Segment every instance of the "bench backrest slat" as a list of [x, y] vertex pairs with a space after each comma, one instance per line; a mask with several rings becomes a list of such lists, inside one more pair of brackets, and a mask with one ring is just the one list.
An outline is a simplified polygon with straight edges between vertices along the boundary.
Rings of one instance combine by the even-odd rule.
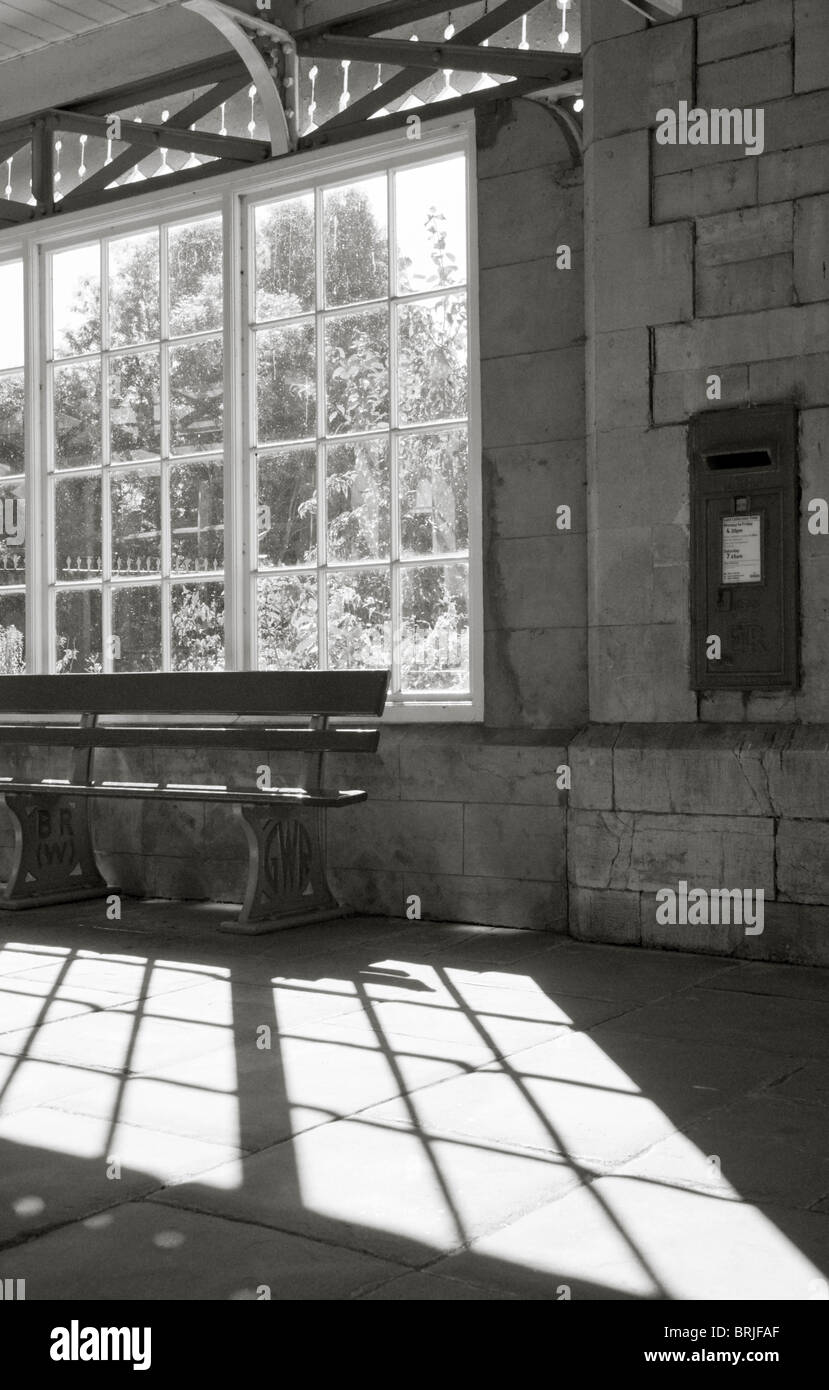
[[0, 710], [30, 715], [81, 712], [92, 714], [221, 714], [274, 716], [295, 714], [364, 717], [380, 717], [384, 710], [389, 676], [387, 671], [243, 672], [0, 676]]

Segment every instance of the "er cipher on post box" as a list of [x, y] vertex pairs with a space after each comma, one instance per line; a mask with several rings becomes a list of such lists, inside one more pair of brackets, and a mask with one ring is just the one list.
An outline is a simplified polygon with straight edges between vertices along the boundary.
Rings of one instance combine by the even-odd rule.
[[725, 689], [797, 688], [799, 667], [797, 407], [787, 405], [710, 410], [693, 417], [690, 428], [691, 522], [692, 689]]

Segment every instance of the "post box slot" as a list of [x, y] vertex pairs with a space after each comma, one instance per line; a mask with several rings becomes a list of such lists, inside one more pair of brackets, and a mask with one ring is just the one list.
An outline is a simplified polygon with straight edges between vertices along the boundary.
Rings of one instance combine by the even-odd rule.
[[726, 469], [730, 470], [745, 469], [753, 469], [771, 466], [772, 460], [768, 450], [754, 450], [750, 451], [727, 453], [720, 453], [707, 456], [707, 464], [710, 469]]

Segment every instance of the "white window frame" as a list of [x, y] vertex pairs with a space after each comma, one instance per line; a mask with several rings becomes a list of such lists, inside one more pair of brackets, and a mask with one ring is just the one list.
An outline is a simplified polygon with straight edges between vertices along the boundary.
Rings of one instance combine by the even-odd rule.
[[83, 240], [137, 232], [164, 223], [220, 213], [224, 221], [225, 465], [225, 670], [251, 669], [254, 636], [252, 606], [255, 581], [250, 563], [254, 545], [255, 511], [251, 494], [248, 399], [251, 391], [246, 352], [249, 330], [243, 268], [248, 204], [326, 183], [341, 184], [381, 171], [461, 153], [466, 157], [469, 366], [469, 637], [471, 698], [453, 699], [450, 694], [400, 697], [389, 702], [385, 716], [392, 722], [475, 722], [483, 719], [483, 544], [479, 317], [478, 313], [477, 182], [474, 112], [453, 117], [421, 123], [419, 140], [411, 140], [408, 128], [365, 137], [359, 141], [303, 153], [244, 172], [221, 175], [187, 187], [168, 188], [151, 180], [140, 195], [101, 207], [38, 222], [0, 234], [0, 262], [23, 260], [25, 308], [25, 409], [27, 524], [27, 669], [34, 674], [53, 670], [51, 610], [54, 604], [47, 475], [42, 463], [50, 428], [47, 413], [47, 358], [50, 354], [47, 256]]

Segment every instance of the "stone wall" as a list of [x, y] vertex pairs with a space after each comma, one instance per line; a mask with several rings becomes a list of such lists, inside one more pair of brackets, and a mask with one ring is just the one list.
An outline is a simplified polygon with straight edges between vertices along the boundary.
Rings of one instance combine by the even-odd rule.
[[[404, 916], [407, 896], [419, 896], [423, 917], [566, 931], [565, 793], [556, 788], [556, 768], [566, 760], [566, 745], [587, 717], [586, 565], [582, 169], [550, 113], [527, 101], [496, 101], [482, 115], [479, 126], [478, 180], [485, 575], [485, 714], [483, 724], [386, 725], [377, 756], [330, 759], [328, 776], [334, 785], [365, 787], [368, 802], [328, 818], [331, 876], [344, 901], [356, 910]], [[108, 880], [130, 894], [241, 902], [247, 846], [241, 827], [226, 808], [199, 804], [114, 801], [94, 804], [95, 839]], [[99, 777], [232, 781], [250, 787], [257, 764], [269, 762], [275, 778], [292, 785], [292, 769], [283, 755], [176, 755], [145, 750], [140, 757], [108, 754]], [[16, 748], [11, 763], [35, 777], [68, 775], [66, 750], [35, 754]], [[11, 825], [6, 816], [0, 823], [0, 858], [11, 858]], [[572, 269], [556, 269], [556, 246], [566, 243], [572, 250]], [[555, 530], [556, 506], [571, 506], [571, 531]]]
[[[829, 781], [825, 722], [829, 716], [829, 538], [808, 535], [805, 501], [829, 491], [829, 97], [826, 92], [829, 9], [823, 0], [686, 0], [681, 19], [651, 25], [621, 5], [585, 0], [589, 645], [590, 726], [571, 747], [573, 781], [568, 828], [572, 931], [589, 938], [749, 953], [771, 959], [826, 960], [829, 893], [820, 859], [827, 831], [821, 783]], [[693, 692], [689, 687], [689, 511], [688, 418], [711, 405], [705, 390], [710, 373], [722, 378], [721, 406], [794, 402], [800, 411], [802, 682], [795, 692]], [[682, 878], [701, 886], [763, 888], [772, 903], [763, 935], [746, 938], [723, 929], [656, 927], [653, 892]], [[750, 156], [730, 145], [662, 145], [655, 140], [656, 112], [684, 100], [695, 106], [764, 109], [764, 153]]]

